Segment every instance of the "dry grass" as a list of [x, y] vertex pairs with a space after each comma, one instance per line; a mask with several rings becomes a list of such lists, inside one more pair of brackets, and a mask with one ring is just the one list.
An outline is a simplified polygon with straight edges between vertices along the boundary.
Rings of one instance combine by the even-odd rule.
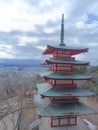
[[32, 119], [36, 118], [36, 109], [34, 108], [26, 108], [24, 109], [23, 110], [23, 120], [29, 121], [29, 123]]
[[36, 113], [36, 109], [32, 107], [33, 108], [28, 108], [28, 107], [24, 109], [23, 108], [22, 116], [21, 129], [19, 130], [28, 130], [29, 129], [29, 125], [32, 120], [36, 118], [35, 113]]

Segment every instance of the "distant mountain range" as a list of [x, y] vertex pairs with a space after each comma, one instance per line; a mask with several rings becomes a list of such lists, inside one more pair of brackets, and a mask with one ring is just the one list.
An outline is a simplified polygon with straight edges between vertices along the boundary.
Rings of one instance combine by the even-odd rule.
[[0, 59], [0, 66], [41, 66], [39, 65], [43, 62], [42, 61], [29, 59]]
[[[28, 66], [32, 66], [39, 67], [37, 66], [44, 67], [49, 67], [47, 66], [41, 66], [41, 62], [42, 63], [45, 61], [38, 60], [32, 59], [34, 60], [30, 59], [0, 59], [0, 66], [22, 66], [22, 67], [26, 66], [24, 67]], [[88, 68], [92, 67], [93, 66], [88, 66]]]

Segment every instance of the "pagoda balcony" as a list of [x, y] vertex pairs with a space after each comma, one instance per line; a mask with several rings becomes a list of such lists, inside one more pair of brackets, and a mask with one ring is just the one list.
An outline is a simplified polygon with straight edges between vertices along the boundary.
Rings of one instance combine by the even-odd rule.
[[74, 70], [55, 70], [52, 68], [51, 68], [48, 70], [52, 72], [65, 73], [74, 73], [76, 71]]
[[58, 56], [54, 56], [49, 59], [54, 59], [67, 60], [75, 60], [75, 57], [70, 57]]
[[77, 87], [77, 84], [65, 84], [67, 83], [63, 84], [62, 83], [60, 84], [54, 84], [51, 82], [47, 82], [50, 84], [54, 87]]
[[77, 87], [77, 81], [75, 80], [65, 80], [67, 81], [63, 80], [51, 79], [45, 79], [44, 77], [44, 80], [50, 84], [55, 87], [60, 87], [58, 86], [65, 87]]
[[61, 73], [71, 73], [75, 72], [73, 66], [69, 65], [61, 64], [51, 64], [49, 71]]

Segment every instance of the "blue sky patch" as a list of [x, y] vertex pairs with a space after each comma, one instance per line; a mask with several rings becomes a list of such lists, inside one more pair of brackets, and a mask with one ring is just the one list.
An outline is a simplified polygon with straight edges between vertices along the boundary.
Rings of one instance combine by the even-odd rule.
[[87, 19], [86, 24], [92, 24], [93, 21], [98, 21], [98, 16], [93, 14], [88, 14], [88, 15]]

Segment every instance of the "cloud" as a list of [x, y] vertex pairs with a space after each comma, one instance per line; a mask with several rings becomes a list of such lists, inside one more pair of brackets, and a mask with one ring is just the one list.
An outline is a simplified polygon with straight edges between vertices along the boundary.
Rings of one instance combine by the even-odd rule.
[[29, 13], [29, 6], [22, 0], [10, 0], [9, 2], [5, 2], [2, 0], [0, 3], [0, 19], [1, 17], [0, 26], [0, 30], [3, 31], [9, 32], [10, 31], [14, 29], [14, 30], [18, 29], [17, 30], [19, 29], [24, 30], [28, 30], [28, 28], [30, 29], [31, 27], [32, 31], [34, 29], [32, 25], [33, 21], [32, 23], [31, 13], [33, 10], [32, 8], [29, 14], [28, 11]]
[[18, 45], [21, 46], [25, 46], [33, 43], [34, 44], [38, 43], [39, 39], [38, 38], [30, 37], [22, 36], [24, 37], [20, 37]]
[[70, 2], [69, 14], [69, 18], [72, 18], [73, 20], [78, 19], [88, 14], [92, 8], [92, 7], [96, 5], [97, 1], [98, 0], [89, 0], [91, 1], [87, 0], [86, 1], [84, 0], [80, 1], [82, 0], [76, 0], [72, 1], [74, 0], [69, 0]]
[[5, 57], [5, 58], [30, 59], [36, 58], [43, 59], [42, 54], [41, 56], [42, 51], [46, 48], [47, 44], [54, 45], [58, 45], [60, 42], [60, 30], [61, 18], [61, 14], [64, 13], [65, 19], [65, 41], [66, 45], [71, 46], [76, 46], [89, 47], [89, 53], [86, 55], [79, 55], [79, 57], [85, 60], [88, 60], [92, 58], [94, 64], [98, 64], [98, 63], [94, 61], [98, 61], [97, 59], [98, 37], [98, 4], [97, 0], [81, 0], [83, 1], [75, 0], [65, 0], [67, 1], [61, 0], [9, 0], [1, 0], [0, 3], [0, 54], [0, 58]]

